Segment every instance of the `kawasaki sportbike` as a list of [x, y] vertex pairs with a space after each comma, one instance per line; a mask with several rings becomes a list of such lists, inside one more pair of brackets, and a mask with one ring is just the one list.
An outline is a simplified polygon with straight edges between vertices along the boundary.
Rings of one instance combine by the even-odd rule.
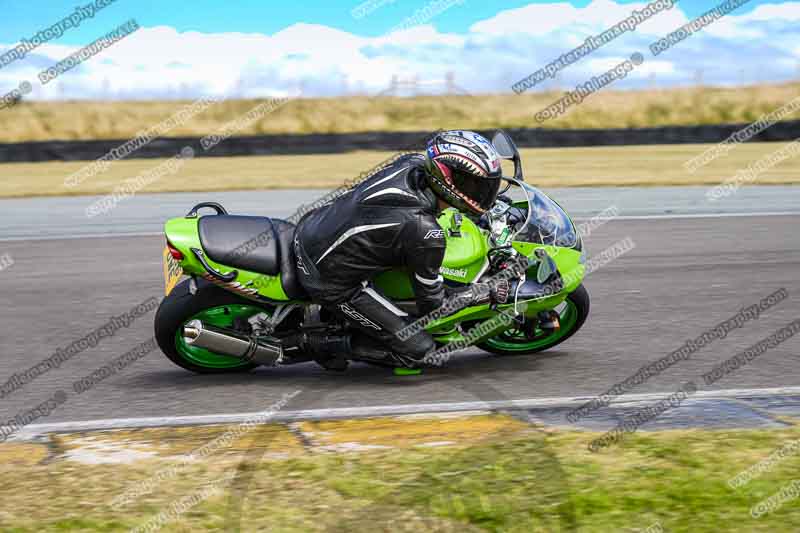
[[[293, 248], [293, 225], [285, 220], [229, 215], [221, 205], [210, 202], [196, 205], [186, 216], [169, 220], [165, 227], [167, 242], [163, 255], [166, 295], [155, 317], [156, 340], [167, 357], [183, 368], [202, 373], [243, 372], [260, 365], [284, 365], [311, 360], [303, 355], [287, 356], [265, 340], [284, 337], [304, 330], [341, 335], [349, 326], [335, 320], [308, 299], [298, 283]], [[469, 306], [428, 322], [425, 326], [442, 348], [473, 345], [500, 355], [531, 354], [558, 345], [579, 330], [589, 314], [589, 296], [583, 285], [585, 254], [580, 236], [567, 213], [544, 193], [524, 182], [519, 152], [508, 134], [499, 131], [492, 141], [502, 157], [514, 163], [514, 173], [491, 210], [477, 220], [450, 208], [441, 213], [439, 223], [446, 234], [446, 252], [441, 272], [448, 285], [457, 286], [492, 279], [509, 259], [527, 258], [527, 271], [512, 283], [507, 302]], [[372, 282], [400, 307], [413, 314], [415, 310], [414, 294], [408, 274], [399, 268], [377, 276]], [[198, 211], [209, 208], [216, 212], [202, 217]], [[380, 364], [376, 359], [360, 360]]]

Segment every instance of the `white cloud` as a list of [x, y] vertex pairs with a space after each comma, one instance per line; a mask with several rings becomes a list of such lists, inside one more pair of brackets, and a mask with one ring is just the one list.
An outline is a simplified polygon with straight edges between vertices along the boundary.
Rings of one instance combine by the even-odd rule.
[[580, 10], [567, 3], [555, 3], [553, 4], [533, 4], [520, 8], [503, 11], [491, 18], [474, 24], [470, 28], [470, 32], [497, 35], [507, 35], [511, 33], [524, 33], [532, 35], [544, 35], [562, 27], [579, 23], [579, 14]]
[[[256, 96], [284, 95], [299, 90], [310, 96], [325, 96], [351, 92], [376, 94], [387, 88], [392, 77], [443, 82], [429, 90], [443, 90], [446, 73], [453, 72], [456, 84], [471, 92], [509, 92], [510, 85], [584, 42], [587, 36], [599, 34], [648, 3], [618, 4], [611, 0], [595, 0], [581, 9], [567, 3], [535, 4], [499, 12], [495, 16], [473, 24], [465, 34], [442, 33], [432, 23], [377, 37], [364, 37], [321, 25], [295, 24], [275, 34], [179, 32], [168, 26], [143, 28], [42, 88], [36, 73], [78, 50], [74, 47], [44, 44], [28, 57], [0, 69], [0, 93], [4, 93], [26, 79], [34, 84], [33, 98], [118, 98], [195, 97], [203, 95]], [[679, 5], [659, 14], [562, 71], [557, 86], [564, 87], [583, 82], [639, 50], [646, 60], [631, 76], [614, 84], [622, 87], [649, 86], [653, 74], [660, 85], [690, 83], [699, 70], [707, 83], [782, 80], [797, 76], [800, 34], [800, 1], [762, 5], [746, 14], [730, 14], [654, 59], [647, 46], [689, 21]]]
[[[621, 4], [608, 0], [595, 0], [583, 8], [576, 8], [567, 3], [543, 4], [533, 4], [520, 8], [503, 11], [491, 18], [474, 24], [470, 27], [471, 32], [505, 35], [512, 33], [519, 33], [536, 36], [542, 36], [566, 28], [586, 36], [599, 33], [629, 17], [633, 11], [643, 9], [649, 2]], [[686, 16], [678, 9], [677, 6], [658, 13], [637, 27], [637, 33], [656, 34], [663, 34], [687, 22]]]
[[767, 4], [757, 6], [752, 12], [738, 17], [742, 22], [751, 21], [768, 21], [773, 20], [796, 21], [800, 21], [800, 2], [787, 2], [780, 4]]
[[774, 23], [785, 24], [800, 21], [800, 2], [786, 2], [782, 4], [769, 4], [757, 6], [754, 10], [749, 13], [741, 15], [736, 15], [737, 11], [715, 22], [704, 30], [710, 35], [730, 39], [745, 39], [750, 40], [763, 39], [771, 35], [770, 28]]

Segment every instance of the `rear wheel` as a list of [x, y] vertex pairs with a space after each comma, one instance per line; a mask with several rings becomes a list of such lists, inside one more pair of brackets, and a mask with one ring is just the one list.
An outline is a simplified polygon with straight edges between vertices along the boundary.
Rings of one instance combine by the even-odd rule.
[[479, 344], [480, 348], [499, 355], [522, 355], [536, 353], [553, 347], [568, 339], [582, 327], [589, 313], [590, 303], [588, 292], [581, 283], [565, 300], [556, 310], [559, 314], [560, 329], [550, 332], [536, 329], [533, 336], [519, 329], [506, 331]]
[[217, 354], [208, 350], [187, 344], [183, 337], [183, 326], [191, 320], [198, 319], [209, 325], [235, 329], [242, 324], [246, 324], [247, 318], [260, 313], [269, 311], [249, 300], [240, 297], [203, 280], [198, 280], [196, 294], [189, 293], [189, 279], [178, 284], [162, 302], [155, 316], [155, 338], [164, 354], [174, 363], [188, 370], [199, 373], [220, 373], [245, 372], [254, 369], [257, 365], [234, 357]]

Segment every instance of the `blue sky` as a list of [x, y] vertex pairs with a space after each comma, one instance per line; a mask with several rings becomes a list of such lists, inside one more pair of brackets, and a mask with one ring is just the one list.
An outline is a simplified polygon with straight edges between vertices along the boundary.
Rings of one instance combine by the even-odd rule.
[[[19, 60], [0, 66], [0, 96], [28, 81], [33, 87], [28, 99], [105, 99], [194, 98], [202, 96], [253, 97], [299, 94], [307, 96], [376, 95], [391, 89], [394, 78], [413, 93], [453, 92], [446, 79], [455, 80], [457, 93], [511, 92], [511, 85], [627, 17], [634, 8], [641, 9], [649, 0], [574, 0], [560, 3], [537, 0], [369, 0], [284, 2], [197, 0], [186, 1], [118, 0], [113, 4]], [[719, 1], [673, 0], [677, 4], [571, 65], [531, 90], [568, 90], [613, 67], [635, 52], [645, 53], [646, 61], [627, 77], [614, 83], [617, 89], [690, 85], [696, 80], [719, 85], [800, 80], [800, 0], [752, 0], [659, 56], [650, 55], [648, 46], [715, 5]], [[95, 0], [14, 0], [0, 23], [0, 54], [74, 12], [75, 7]], [[133, 17], [142, 28], [46, 85], [38, 83], [39, 73]], [[434, 4], [447, 7], [398, 31], [397, 25]], [[380, 4], [360, 19], [353, 16], [352, 10], [367, 1]]]
[[[59, 44], [78, 45], [84, 44], [106, 30], [111, 20], [123, 21], [133, 17], [143, 26], [168, 25], [179, 31], [195, 31], [207, 33], [232, 32], [272, 34], [299, 22], [329, 26], [362, 36], [378, 36], [389, 30], [399, 21], [428, 4], [431, 0], [396, 0], [377, 9], [363, 20], [355, 20], [349, 11], [360, 4], [360, 0], [306, 0], [293, 2], [254, 0], [232, 0], [225, 2], [213, 0], [118, 0], [79, 28], [70, 31], [57, 41]], [[76, 5], [85, 5], [89, 0], [13, 0], [10, 15], [0, 18], [0, 42], [6, 43], [26, 37], [68, 15]], [[553, 4], [545, 0], [467, 0], [462, 8], [448, 10], [430, 22], [440, 32], [465, 33], [473, 23], [493, 16], [500, 11], [532, 4]], [[679, 6], [690, 18], [699, 15], [717, 3], [713, 1], [679, 0]], [[752, 0], [735, 12], [745, 14], [761, 4], [768, 4], [770, 0]], [[569, 0], [573, 6], [583, 7], [589, 4], [590, 0]], [[635, 0], [618, 0], [619, 4], [631, 4]]]

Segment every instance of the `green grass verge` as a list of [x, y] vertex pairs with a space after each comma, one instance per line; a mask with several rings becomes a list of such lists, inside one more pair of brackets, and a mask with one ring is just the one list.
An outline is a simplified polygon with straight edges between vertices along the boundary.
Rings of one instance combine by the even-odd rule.
[[[571, 148], [521, 149], [527, 182], [543, 187], [576, 186], [624, 186], [715, 185], [762, 158], [784, 147], [788, 143], [746, 143], [691, 174], [684, 169], [683, 163], [712, 146], [707, 144]], [[343, 154], [215, 158], [201, 158], [188, 161], [173, 174], [167, 174], [135, 192], [158, 192], [252, 190], [288, 188], [335, 188], [356, 177], [396, 154], [390, 152], [361, 151]], [[107, 171], [88, 179], [76, 187], [65, 187], [64, 181], [66, 177], [86, 166], [89, 162], [61, 162], [0, 164], [0, 197], [54, 196], [110, 193], [124, 182], [152, 169], [164, 161], [159, 159], [132, 159], [113, 163]], [[787, 159], [761, 174], [753, 184], [788, 184], [800, 182], [800, 157]], [[506, 173], [510, 175], [513, 169], [507, 168]]]
[[206, 482], [238, 468], [242, 477], [229, 489], [202, 501], [163, 526], [164, 531], [234, 530], [295, 532], [318, 531], [579, 531], [583, 532], [642, 531], [657, 523], [666, 531], [718, 532], [723, 531], [795, 531], [800, 529], [800, 500], [789, 501], [759, 519], [750, 516], [751, 507], [798, 477], [799, 455], [790, 455], [742, 488], [730, 489], [728, 480], [790, 441], [800, 438], [800, 430], [795, 427], [775, 430], [673, 431], [629, 435], [619, 444], [595, 455], [586, 448], [595, 433], [531, 430], [511, 438], [500, 438], [475, 444], [355, 453], [313, 454], [291, 459], [262, 461], [254, 449], [242, 458], [217, 457], [187, 467], [174, 477], [159, 483], [157, 489], [120, 510], [111, 509], [108, 502], [136, 480], [146, 479], [165, 464], [152, 462], [129, 465], [81, 465], [63, 460], [37, 466], [3, 466], [1, 526], [3, 531], [122, 530], [144, 523], [181, 498], [196, 492]]

